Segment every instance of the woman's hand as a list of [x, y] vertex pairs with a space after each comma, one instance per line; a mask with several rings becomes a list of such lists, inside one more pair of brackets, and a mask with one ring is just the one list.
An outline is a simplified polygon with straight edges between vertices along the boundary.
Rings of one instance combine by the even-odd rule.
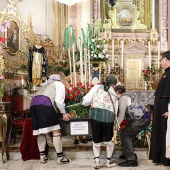
[[69, 121], [71, 117], [70, 114], [66, 113], [63, 113], [63, 121]]
[[168, 118], [168, 112], [166, 112], [161, 116], [165, 116], [163, 117]]

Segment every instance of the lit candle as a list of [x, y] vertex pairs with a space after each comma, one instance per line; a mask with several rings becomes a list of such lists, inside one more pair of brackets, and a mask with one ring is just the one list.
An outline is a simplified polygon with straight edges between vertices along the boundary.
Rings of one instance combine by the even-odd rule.
[[112, 41], [112, 67], [114, 67], [114, 38]]
[[123, 58], [124, 46], [124, 41], [122, 39], [121, 43], [122, 49], [121, 62], [121, 67], [123, 70]]
[[151, 67], [151, 47], [150, 40], [148, 43], [149, 55], [148, 61], [149, 67], [150, 69]]
[[158, 70], [160, 67], [160, 60], [159, 62], [160, 58], [160, 40], [158, 43]]

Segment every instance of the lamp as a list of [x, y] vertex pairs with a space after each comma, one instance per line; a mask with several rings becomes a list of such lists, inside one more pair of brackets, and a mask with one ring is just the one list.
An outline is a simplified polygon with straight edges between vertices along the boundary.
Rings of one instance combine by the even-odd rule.
[[83, 0], [55, 0], [61, 3], [63, 3], [69, 6], [75, 5], [74, 4], [79, 2]]

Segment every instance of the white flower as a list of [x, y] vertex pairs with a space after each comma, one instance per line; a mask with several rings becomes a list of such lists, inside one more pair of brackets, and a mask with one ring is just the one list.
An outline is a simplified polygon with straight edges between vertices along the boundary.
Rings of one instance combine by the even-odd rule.
[[109, 54], [106, 54], [106, 58], [110, 57], [109, 56]]
[[95, 42], [95, 39], [92, 39], [92, 42]]
[[106, 51], [104, 50], [101, 52], [106, 53]]
[[100, 45], [97, 45], [97, 48], [100, 48]]
[[98, 38], [98, 40], [101, 40], [101, 38]]
[[94, 58], [97, 58], [97, 56], [98, 55], [94, 54]]

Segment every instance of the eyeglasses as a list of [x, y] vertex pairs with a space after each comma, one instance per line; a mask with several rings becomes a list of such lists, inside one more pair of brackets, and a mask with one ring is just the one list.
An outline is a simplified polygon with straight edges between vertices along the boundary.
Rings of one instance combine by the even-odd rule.
[[166, 57], [162, 57], [159, 61], [160, 62]]

